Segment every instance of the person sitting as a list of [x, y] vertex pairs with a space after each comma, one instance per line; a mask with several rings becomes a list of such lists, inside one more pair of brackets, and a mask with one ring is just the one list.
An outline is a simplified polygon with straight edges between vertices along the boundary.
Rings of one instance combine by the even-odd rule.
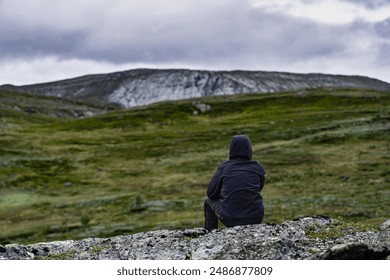
[[218, 229], [218, 218], [225, 226], [230, 227], [239, 225], [256, 224], [260, 224], [264, 217], [264, 212], [263, 199], [261, 195], [265, 180], [265, 171], [263, 165], [252, 159], [252, 145], [248, 136], [244, 135], [237, 135], [232, 137], [230, 145], [229, 160], [222, 162], [212, 178], [207, 190], [207, 198], [204, 204], [205, 228], [209, 230]]

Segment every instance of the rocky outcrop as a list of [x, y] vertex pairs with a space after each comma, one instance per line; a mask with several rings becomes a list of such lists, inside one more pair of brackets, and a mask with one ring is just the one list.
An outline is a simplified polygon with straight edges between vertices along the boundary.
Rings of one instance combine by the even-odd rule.
[[127, 71], [96, 75], [89, 75], [77, 78], [47, 83], [22, 86], [5, 85], [0, 88], [17, 91], [27, 92], [86, 101], [115, 103], [127, 108], [150, 104], [154, 102], [195, 98], [206, 96], [228, 95], [246, 93], [265, 93], [298, 90], [313, 88], [351, 88], [381, 90], [390, 91], [390, 84], [369, 77], [317, 74], [300, 74], [277, 72], [253, 71], [209, 71], [178, 69], [136, 69]]
[[285, 222], [279, 225], [269, 224], [240, 226], [211, 231], [200, 228], [180, 230], [162, 230], [108, 238], [92, 238], [76, 241], [71, 240], [27, 245], [12, 244], [0, 247], [0, 259], [113, 259], [117, 260], [138, 259], [267, 259], [275, 260], [292, 259], [390, 259], [390, 228], [385, 226], [380, 230], [369, 229], [363, 226], [347, 224], [322, 216], [313, 216]]

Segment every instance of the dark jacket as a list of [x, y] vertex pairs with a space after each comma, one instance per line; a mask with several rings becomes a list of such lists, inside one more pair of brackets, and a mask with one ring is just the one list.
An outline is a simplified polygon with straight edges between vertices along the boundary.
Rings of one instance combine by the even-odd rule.
[[221, 203], [221, 209], [220, 220], [227, 226], [232, 226], [248, 224], [258, 224], [262, 222], [264, 215], [263, 201], [260, 192], [263, 189], [265, 177], [265, 172], [263, 166], [258, 162], [252, 160], [252, 146], [248, 137], [244, 135], [237, 135], [232, 138], [230, 146], [230, 153], [229, 160], [220, 164], [208, 187], [207, 195], [210, 199], [215, 200], [220, 199]]

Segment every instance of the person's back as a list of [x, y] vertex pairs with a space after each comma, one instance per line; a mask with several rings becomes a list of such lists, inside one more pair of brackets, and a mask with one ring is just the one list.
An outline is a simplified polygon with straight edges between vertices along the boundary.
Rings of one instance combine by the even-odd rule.
[[264, 215], [264, 211], [262, 197], [260, 193], [264, 185], [265, 172], [263, 166], [258, 162], [252, 160], [252, 148], [251, 143], [248, 137], [244, 135], [238, 135], [233, 137], [230, 146], [230, 151], [229, 160], [222, 163], [213, 177], [209, 185], [207, 192], [208, 198], [205, 203], [205, 227], [209, 229], [217, 228], [218, 222], [218, 218], [227, 226], [232, 226], [248, 224], [257, 224], [262, 222]]

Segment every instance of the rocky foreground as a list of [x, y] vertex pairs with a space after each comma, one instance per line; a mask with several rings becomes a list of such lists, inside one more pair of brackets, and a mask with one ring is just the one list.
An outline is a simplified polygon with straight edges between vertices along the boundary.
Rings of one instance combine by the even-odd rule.
[[41, 259], [73, 259], [80, 260], [91, 259], [95, 260], [113, 259], [117, 260], [138, 259], [248, 259], [288, 260], [293, 259], [299, 260], [306, 259], [373, 259], [390, 260], [390, 220], [383, 223], [379, 230], [356, 224], [348, 224], [328, 217], [318, 216], [313, 216], [285, 222], [279, 225], [271, 224], [240, 226], [211, 231], [200, 228], [180, 230], [162, 230], [108, 238], [91, 238], [75, 241], [71, 240], [27, 245], [12, 244], [0, 247], [0, 259], [6, 260]]

